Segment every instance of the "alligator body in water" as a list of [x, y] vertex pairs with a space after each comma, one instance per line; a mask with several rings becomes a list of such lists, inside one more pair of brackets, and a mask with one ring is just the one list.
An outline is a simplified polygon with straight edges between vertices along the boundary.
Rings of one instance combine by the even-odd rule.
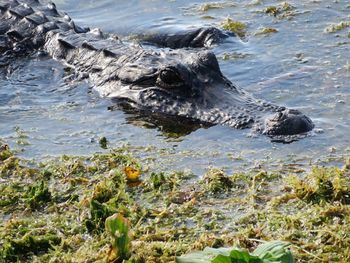
[[229, 81], [221, 72], [215, 55], [211, 52], [202, 49], [198, 50], [190, 49], [175, 49], [183, 47], [199, 47], [208, 45], [226, 35], [218, 29], [212, 28], [206, 28], [195, 30], [187, 34], [158, 37], [154, 41], [158, 45], [165, 46], [169, 48], [147, 48], [130, 43], [124, 43], [116, 36], [112, 34], [106, 34], [97, 29], [93, 30], [77, 26], [68, 15], [57, 11], [56, 7], [53, 3], [36, 0], [0, 0], [0, 49], [2, 59], [14, 57], [32, 52], [42, 51], [55, 59], [61, 60], [68, 66], [72, 68], [83, 78], [87, 78], [94, 88], [102, 96], [109, 97], [136, 109], [166, 116], [172, 116], [189, 119], [215, 125], [219, 124], [241, 129], [252, 127], [259, 132], [272, 136], [301, 134], [310, 131], [314, 126], [309, 118], [297, 110], [288, 109], [255, 98]]

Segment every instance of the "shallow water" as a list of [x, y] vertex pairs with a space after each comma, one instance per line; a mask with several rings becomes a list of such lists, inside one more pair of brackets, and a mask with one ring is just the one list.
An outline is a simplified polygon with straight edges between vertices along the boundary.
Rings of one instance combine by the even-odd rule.
[[[246, 37], [241, 40], [237, 38], [213, 48], [218, 58], [223, 72], [228, 78], [256, 96], [278, 104], [301, 110], [314, 121], [316, 128], [308, 137], [290, 144], [273, 143], [267, 136], [251, 134], [251, 130], [237, 130], [220, 126], [199, 129], [178, 138], [168, 137], [169, 133], [162, 131], [162, 127], [146, 128], [143, 120], [131, 121], [133, 116], [118, 110], [108, 111], [111, 101], [99, 98], [89, 87], [87, 83], [72, 82], [61, 64], [51, 59], [40, 57], [25, 59], [14, 66], [0, 72], [0, 138], [22, 151], [22, 155], [29, 158], [39, 158], [63, 154], [87, 154], [101, 150], [97, 140], [102, 136], [107, 137], [111, 146], [116, 147], [127, 144], [147, 147], [148, 151], [139, 155], [157, 157], [157, 165], [170, 169], [189, 168], [199, 173], [208, 166], [213, 165], [233, 170], [244, 167], [279, 166], [283, 163], [296, 163], [300, 165], [331, 160], [335, 162], [350, 153], [350, 136], [348, 131], [350, 123], [350, 91], [349, 87], [350, 73], [349, 55], [350, 41], [347, 28], [334, 33], [326, 33], [324, 29], [334, 22], [349, 21], [350, 9], [346, 1], [289, 1], [296, 8], [284, 17], [274, 17], [262, 12], [267, 7], [273, 5], [280, 6], [282, 1], [220, 1], [226, 7], [202, 11], [203, 4], [210, 1], [157, 0], [129, 1], [99, 1], [67, 0], [57, 2], [58, 8], [69, 13], [79, 25], [95, 27], [124, 36], [135, 35], [153, 31], [174, 30], [192, 27], [213, 25], [217, 26], [228, 17], [246, 23], [248, 27]], [[277, 33], [265, 35], [255, 35], [263, 26], [278, 29]], [[235, 59], [223, 60], [225, 54], [234, 54]], [[147, 127], [155, 126], [147, 123]]]

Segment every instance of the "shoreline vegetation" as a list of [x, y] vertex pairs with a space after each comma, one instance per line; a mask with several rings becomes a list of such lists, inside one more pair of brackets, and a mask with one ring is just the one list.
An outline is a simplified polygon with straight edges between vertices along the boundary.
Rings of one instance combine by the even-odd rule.
[[[0, 229], [0, 262], [124, 262], [173, 262], [178, 257], [196, 251], [227, 251], [222, 248], [236, 248], [247, 255], [266, 242], [284, 249], [286, 253], [291, 252], [296, 262], [350, 262], [350, 160], [342, 168], [328, 167], [313, 167], [309, 173], [294, 175], [282, 175], [278, 172], [268, 171], [236, 173], [228, 175], [218, 168], [211, 168], [201, 178], [188, 172], [154, 172], [143, 169], [142, 164], [127, 152], [125, 148], [116, 149], [86, 157], [65, 156], [41, 163], [21, 159], [12, 152], [4, 143], [0, 150], [0, 178], [1, 182], [0, 209], [1, 222]], [[179, 257], [177, 262], [193, 262], [184, 260]], [[241, 261], [246, 262], [271, 262], [267, 261]]]

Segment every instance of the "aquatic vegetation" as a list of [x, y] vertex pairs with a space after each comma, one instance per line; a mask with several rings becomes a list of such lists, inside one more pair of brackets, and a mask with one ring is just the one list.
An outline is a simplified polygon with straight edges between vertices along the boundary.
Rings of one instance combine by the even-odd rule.
[[332, 202], [337, 201], [346, 204], [350, 204], [350, 175], [339, 169], [329, 169], [317, 167], [314, 167], [311, 173], [307, 175], [304, 179], [294, 176], [290, 176], [288, 181], [290, 182], [291, 190], [297, 197], [308, 202], [314, 202], [318, 203], [323, 201], [328, 202]]
[[296, 8], [287, 2], [284, 2], [277, 6], [270, 6], [264, 9], [264, 13], [265, 13], [272, 16], [280, 18], [287, 18], [293, 15], [294, 15], [293, 10]]
[[337, 32], [346, 28], [349, 28], [350, 26], [350, 21], [342, 21], [336, 24], [332, 24], [326, 27], [324, 30], [325, 33], [333, 33]]
[[236, 6], [235, 5], [235, 4], [231, 2], [207, 2], [209, 3], [197, 4], [199, 5], [195, 4], [192, 8], [192, 9], [196, 9], [195, 10], [200, 12], [203, 13], [213, 10], [218, 9], [222, 9], [232, 7]]
[[[292, 254], [296, 261], [307, 262], [348, 262], [350, 258], [348, 247], [350, 247], [349, 160], [342, 169], [315, 167], [310, 173], [282, 177], [279, 173], [262, 171], [240, 172], [228, 176], [222, 169], [212, 168], [200, 179], [192, 173], [143, 170], [141, 164], [123, 148], [111, 150], [109, 152], [86, 157], [65, 156], [42, 163], [28, 162], [14, 155], [5, 145], [0, 151], [0, 177], [5, 183], [0, 186], [0, 216], [5, 219], [0, 223], [0, 261], [47, 262], [69, 262], [73, 261], [88, 262], [106, 261], [115, 262], [124, 259], [128, 262], [173, 262], [176, 258], [194, 251], [202, 251], [206, 246], [223, 252], [222, 248], [240, 248], [235, 254], [263, 258], [254, 252], [263, 241], [281, 240], [291, 243], [283, 252]], [[135, 185], [130, 184], [130, 177], [138, 177], [142, 172], [142, 181]], [[265, 255], [278, 255], [271, 252]]]
[[260, 28], [256, 33], [255, 31], [254, 35], [264, 35], [273, 33], [277, 33], [278, 31], [277, 29], [269, 27], [262, 27], [264, 28]]
[[226, 60], [232, 60], [243, 59], [248, 57], [252, 55], [251, 54], [235, 52], [229, 52], [231, 53], [226, 52], [221, 55], [221, 59]]
[[199, 10], [203, 12], [206, 12], [213, 9], [220, 9], [224, 8], [224, 5], [221, 3], [205, 3], [200, 6]]
[[229, 18], [226, 19], [226, 20], [221, 23], [222, 28], [226, 30], [230, 31], [236, 34], [240, 37], [244, 37], [246, 33], [246, 28], [247, 28], [246, 24], [243, 23], [238, 21], [233, 20]]
[[26, 192], [25, 197], [26, 201], [32, 209], [38, 208], [41, 205], [46, 203], [47, 202], [51, 201], [51, 194], [45, 182], [41, 181], [39, 183], [29, 187]]
[[13, 154], [10, 150], [8, 145], [6, 144], [5, 144], [1, 146], [0, 153], [0, 161], [4, 161], [12, 156]]
[[106, 149], [107, 149], [108, 145], [108, 141], [106, 137], [101, 137], [99, 140], [99, 144], [101, 148]]
[[19, 261], [20, 257], [29, 253], [37, 254], [44, 253], [53, 248], [54, 245], [58, 245], [61, 241], [61, 238], [55, 235], [49, 234], [36, 236], [28, 234], [23, 236], [23, 237], [19, 239], [15, 239], [7, 240], [4, 244], [2, 250], [0, 254], [0, 261], [4, 259], [4, 262], [14, 262]]
[[205, 189], [209, 192], [213, 193], [224, 192], [229, 190], [233, 187], [233, 183], [231, 179], [227, 176], [225, 174], [222, 170], [213, 168], [206, 173], [201, 182], [204, 186]]
[[28, 136], [25, 132], [24, 130], [19, 127], [15, 127], [15, 130], [17, 137], [16, 143], [19, 145], [26, 146], [26, 145], [30, 145], [29, 141], [28, 140]]
[[258, 246], [251, 254], [248, 251], [237, 248], [212, 248], [206, 247], [203, 251], [199, 252], [193, 252], [187, 255], [175, 258], [177, 263], [210, 263], [229, 262], [252, 263], [266, 263], [270, 262], [283, 263], [293, 263], [294, 261], [293, 257], [290, 251], [287, 248], [291, 245], [287, 242], [277, 241], [271, 241]]

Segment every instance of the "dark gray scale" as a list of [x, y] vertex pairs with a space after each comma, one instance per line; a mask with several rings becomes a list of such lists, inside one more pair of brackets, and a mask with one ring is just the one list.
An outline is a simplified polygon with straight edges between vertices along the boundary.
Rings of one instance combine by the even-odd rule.
[[0, 52], [3, 52], [10, 49], [11, 47], [11, 43], [8, 38], [7, 36], [0, 35]]
[[86, 41], [82, 43], [83, 45], [81, 46], [92, 50], [104, 50], [109, 49], [115, 46], [117, 43], [116, 41], [107, 39], [103, 39], [103, 37], [99, 36], [94, 36], [90, 34], [84, 34], [84, 38]]
[[78, 26], [74, 23], [75, 22], [71, 20], [69, 21], [68, 22], [69, 26], [77, 33], [87, 33], [87, 32], [91, 30], [87, 27], [88, 28], [83, 28]]
[[20, 20], [18, 24], [17, 24], [13, 27], [11, 29], [7, 34], [9, 35], [22, 36], [19, 38], [24, 39], [22, 38], [32, 37], [34, 32], [34, 30], [37, 26], [38, 25], [34, 23], [29, 20], [26, 17], [21, 20]]
[[0, 24], [0, 35], [2, 35], [6, 33], [11, 27], [12, 23], [9, 22], [9, 21], [2, 19], [1, 20], [2, 22]]
[[87, 42], [89, 41], [84, 41], [82, 44], [82, 48], [85, 48], [92, 51], [96, 51], [97, 50], [92, 43]]
[[126, 50], [130, 50], [129, 48], [124, 45], [120, 44], [118, 45], [114, 45], [108, 48], [108, 51], [112, 53], [117, 57], [121, 57], [121, 56], [126, 54]]
[[36, 12], [26, 17], [27, 19], [36, 24], [39, 25], [43, 24], [49, 21], [48, 18], [42, 13], [40, 12]]
[[74, 34], [73, 32], [69, 32], [66, 34], [62, 33], [58, 38], [58, 41], [62, 44], [68, 48], [76, 48], [82, 45], [82, 42], [85, 40], [78, 34]]
[[40, 4], [39, 0], [19, 0], [18, 2], [22, 3], [20, 4], [25, 4], [29, 6], [34, 7], [40, 5]]
[[58, 27], [61, 31], [65, 31], [63, 32], [69, 31], [73, 29], [69, 23], [60, 21], [57, 21], [56, 23]]
[[121, 42], [114, 39], [105, 39], [103, 35], [96, 35], [92, 33], [89, 32], [85, 34], [80, 34], [84, 40], [85, 41], [82, 41], [81, 47], [88, 49], [88, 50], [103, 51], [106, 56], [114, 57], [118, 56], [118, 48], [122, 46], [123, 46]]
[[54, 3], [50, 3], [47, 5], [40, 5], [38, 6], [38, 10], [43, 12], [46, 16], [56, 17], [60, 17], [60, 15], [56, 8], [55, 4]]
[[6, 11], [7, 10], [10, 8], [12, 8], [20, 4], [19, 3], [19, 2], [15, 0], [0, 0], [0, 10]]
[[58, 28], [57, 23], [51, 21], [46, 23], [45, 23], [38, 26], [36, 31], [37, 31], [38, 34], [45, 34], [50, 31], [59, 29], [59, 26]]
[[18, 5], [9, 9], [9, 13], [10, 12], [22, 18], [29, 15], [34, 13], [34, 10], [32, 8], [25, 4], [21, 4], [19, 5]]

